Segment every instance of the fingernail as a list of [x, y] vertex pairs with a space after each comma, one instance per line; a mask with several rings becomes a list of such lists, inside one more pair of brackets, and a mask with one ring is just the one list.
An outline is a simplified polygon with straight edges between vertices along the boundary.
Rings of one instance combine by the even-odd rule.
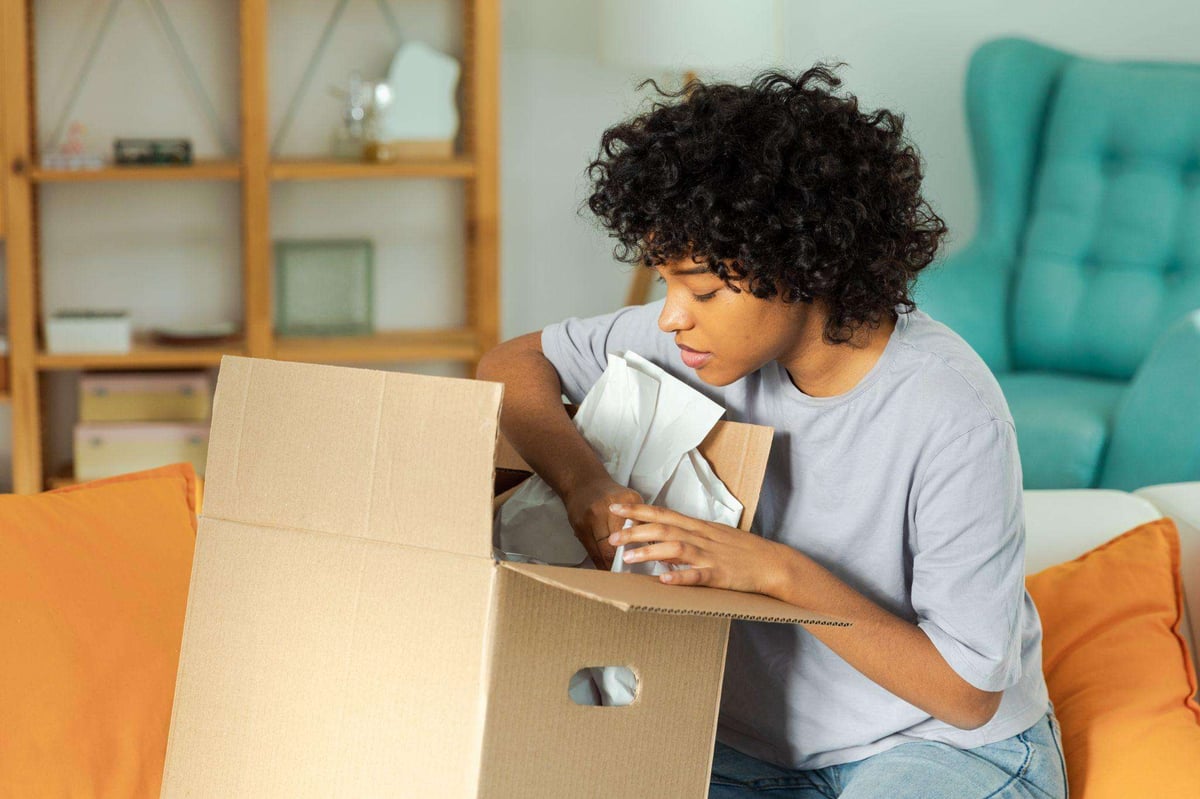
[[627, 562], [633, 561], [639, 559], [639, 554], [635, 551], [630, 551], [623, 554], [623, 560]]
[[609, 543], [616, 544], [620, 541], [621, 537], [620, 533], [615, 532], [609, 535]]
[[625, 510], [626, 506], [623, 504], [611, 504], [609, 507], [612, 512], [616, 513]]

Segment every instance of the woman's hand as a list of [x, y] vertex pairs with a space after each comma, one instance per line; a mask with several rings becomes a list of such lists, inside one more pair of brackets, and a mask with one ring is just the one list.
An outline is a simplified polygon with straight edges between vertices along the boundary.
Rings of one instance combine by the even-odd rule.
[[611, 570], [616, 548], [608, 541], [609, 534], [624, 525], [624, 519], [611, 513], [609, 507], [614, 503], [639, 503], [644, 500], [637, 491], [619, 484], [606, 475], [575, 487], [563, 498], [569, 521], [576, 536], [585, 547], [597, 568], [603, 570]]
[[669, 563], [688, 564], [691, 568], [659, 574], [660, 581], [678, 585], [701, 585], [770, 595], [783, 572], [786, 557], [792, 550], [784, 545], [727, 525], [696, 519], [666, 508], [642, 504], [618, 503], [609, 509], [618, 519], [629, 518], [642, 523], [613, 533], [608, 540], [614, 546], [634, 542], [653, 542], [625, 552], [625, 562], [664, 561]]

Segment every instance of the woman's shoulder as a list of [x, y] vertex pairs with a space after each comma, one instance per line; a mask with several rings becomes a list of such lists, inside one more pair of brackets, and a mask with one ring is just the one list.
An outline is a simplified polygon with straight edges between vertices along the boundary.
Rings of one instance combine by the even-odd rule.
[[896, 388], [912, 395], [912, 400], [943, 414], [952, 411], [945, 419], [958, 419], [962, 425], [971, 425], [994, 419], [1012, 422], [1010, 410], [997, 379], [977, 352], [954, 330], [917, 308], [907, 315], [898, 342], [897, 356], [892, 370]]

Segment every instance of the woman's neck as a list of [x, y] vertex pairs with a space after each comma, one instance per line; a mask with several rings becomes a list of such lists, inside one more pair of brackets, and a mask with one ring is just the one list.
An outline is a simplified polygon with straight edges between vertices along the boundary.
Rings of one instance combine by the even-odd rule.
[[814, 302], [803, 323], [797, 346], [784, 358], [777, 359], [787, 371], [794, 386], [804, 394], [814, 397], [836, 396], [852, 390], [864, 376], [868, 374], [883, 354], [897, 321], [893, 314], [887, 315], [875, 330], [865, 325], [857, 330], [851, 342], [835, 345], [824, 342], [823, 333], [826, 316], [823, 307]]

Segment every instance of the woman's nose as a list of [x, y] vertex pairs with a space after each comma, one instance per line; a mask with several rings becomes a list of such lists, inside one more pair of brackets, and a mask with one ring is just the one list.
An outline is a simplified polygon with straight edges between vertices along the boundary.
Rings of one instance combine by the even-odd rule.
[[691, 321], [686, 311], [681, 308], [668, 296], [658, 319], [658, 326], [663, 332], [670, 333], [687, 329], [691, 326]]

